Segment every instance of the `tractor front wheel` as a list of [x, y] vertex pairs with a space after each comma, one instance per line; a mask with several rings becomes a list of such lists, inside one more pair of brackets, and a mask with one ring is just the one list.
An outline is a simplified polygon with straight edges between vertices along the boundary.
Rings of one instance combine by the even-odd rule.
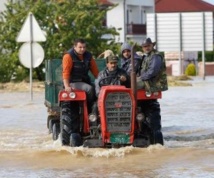
[[76, 102], [64, 102], [61, 104], [61, 108], [60, 125], [60, 129], [62, 145], [69, 145], [70, 143], [70, 139], [71, 133], [79, 132], [79, 104]]
[[162, 132], [159, 130], [152, 132], [150, 136], [150, 143], [153, 144], [159, 144], [164, 145], [163, 136]]

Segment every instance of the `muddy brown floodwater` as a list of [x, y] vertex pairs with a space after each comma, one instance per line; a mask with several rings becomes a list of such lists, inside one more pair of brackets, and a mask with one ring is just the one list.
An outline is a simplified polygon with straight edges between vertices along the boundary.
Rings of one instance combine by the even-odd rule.
[[21, 178], [25, 177], [36, 178], [47, 178], [51, 177], [66, 178], [80, 177], [89, 178], [91, 177], [96, 178], [100, 177], [109, 178], [120, 177], [129, 178], [181, 178], [214, 178], [214, 123], [214, 77], [207, 77], [205, 81], [198, 77], [191, 81], [192, 86], [180, 87], [170, 87], [168, 91], [163, 93], [163, 97], [160, 101], [162, 118], [163, 131], [165, 146], [157, 145], [150, 146], [147, 148], [138, 148], [128, 147], [116, 149], [92, 149], [80, 147], [76, 148], [61, 146], [60, 140], [53, 141], [46, 127], [47, 109], [44, 105], [44, 91], [35, 91], [33, 101], [30, 101], [30, 96], [29, 92], [12, 92], [0, 91], [0, 178]]

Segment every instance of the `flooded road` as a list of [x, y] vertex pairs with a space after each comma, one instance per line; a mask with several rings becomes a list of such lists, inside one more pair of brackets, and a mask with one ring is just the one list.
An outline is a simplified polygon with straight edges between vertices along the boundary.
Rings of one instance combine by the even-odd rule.
[[78, 177], [83, 178], [100, 177], [109, 178], [120, 177], [129, 178], [140, 178], [144, 177], [153, 178], [202, 178], [214, 178], [214, 81], [214, 77], [207, 77], [205, 81], [200, 78], [195, 78], [192, 82], [193, 86], [187, 87], [170, 87], [168, 91], [163, 93], [163, 97], [160, 101], [161, 107], [163, 131], [165, 146], [156, 145], [145, 148], [137, 148], [129, 147], [117, 149], [90, 149], [81, 147], [77, 148], [64, 147], [60, 145], [60, 140], [53, 141], [46, 126], [47, 109], [44, 105], [44, 92], [34, 92], [34, 100], [30, 102], [30, 96], [29, 92], [0, 92], [0, 178], [20, 178], [24, 177], [37, 178], [47, 178], [51, 177], [68, 178]]

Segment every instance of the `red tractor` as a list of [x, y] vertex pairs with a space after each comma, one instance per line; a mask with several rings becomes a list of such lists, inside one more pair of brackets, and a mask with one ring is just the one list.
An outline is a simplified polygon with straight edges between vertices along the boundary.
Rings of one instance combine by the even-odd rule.
[[[60, 120], [60, 130], [62, 143], [65, 145], [69, 145], [70, 139], [69, 128], [71, 125], [70, 121], [70, 117], [79, 117], [80, 121], [81, 128], [80, 132], [83, 140], [83, 146], [90, 147], [119, 147], [123, 146], [132, 145], [136, 147], [144, 147], [150, 145], [149, 135], [143, 134], [144, 133], [141, 126], [146, 120], [143, 113], [138, 109], [136, 101], [131, 88], [127, 88], [123, 86], [115, 85], [110, 86], [105, 86], [101, 88], [100, 94], [98, 98], [98, 108], [99, 114], [97, 115], [88, 113], [86, 101], [86, 95], [84, 91], [75, 90], [69, 93], [65, 91], [60, 91], [59, 96], [59, 103], [66, 102], [71, 102], [67, 105], [73, 109], [67, 108], [67, 112], [61, 113]], [[161, 98], [161, 92], [149, 94], [144, 90], [137, 90], [137, 100], [143, 100], [156, 99]]]
[[[71, 145], [70, 137], [71, 133], [70, 132], [72, 125], [71, 118], [75, 117], [79, 118], [80, 132], [82, 142], [84, 147], [102, 147], [106, 148], [119, 147], [131, 145], [135, 147], [145, 147], [151, 144], [151, 131], [148, 125], [146, 116], [144, 114], [138, 103], [141, 101], [161, 98], [161, 92], [156, 92], [152, 93], [144, 90], [136, 90], [136, 79], [135, 72], [131, 74], [132, 88], [126, 88], [125, 86], [115, 85], [105, 86], [101, 87], [100, 93], [97, 102], [98, 110], [98, 114], [92, 113], [88, 113], [86, 98], [86, 92], [79, 90], [75, 90], [68, 92], [59, 87], [58, 102], [59, 105], [55, 107], [51, 107], [46, 100], [46, 105], [49, 109], [48, 124], [49, 131], [53, 134], [53, 139], [56, 140], [60, 134], [62, 145]], [[160, 133], [155, 143], [163, 143], [163, 138], [162, 133]]]

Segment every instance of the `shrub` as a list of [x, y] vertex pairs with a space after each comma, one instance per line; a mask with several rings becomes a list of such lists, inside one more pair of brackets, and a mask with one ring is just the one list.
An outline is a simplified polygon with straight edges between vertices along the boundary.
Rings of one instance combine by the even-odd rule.
[[[205, 54], [205, 62], [214, 62], [214, 52], [212, 51], [206, 51]], [[202, 52], [198, 52], [198, 61], [202, 61]]]
[[196, 68], [194, 64], [192, 63], [188, 64], [188, 65], [185, 71], [185, 75], [190, 76], [196, 76]]

